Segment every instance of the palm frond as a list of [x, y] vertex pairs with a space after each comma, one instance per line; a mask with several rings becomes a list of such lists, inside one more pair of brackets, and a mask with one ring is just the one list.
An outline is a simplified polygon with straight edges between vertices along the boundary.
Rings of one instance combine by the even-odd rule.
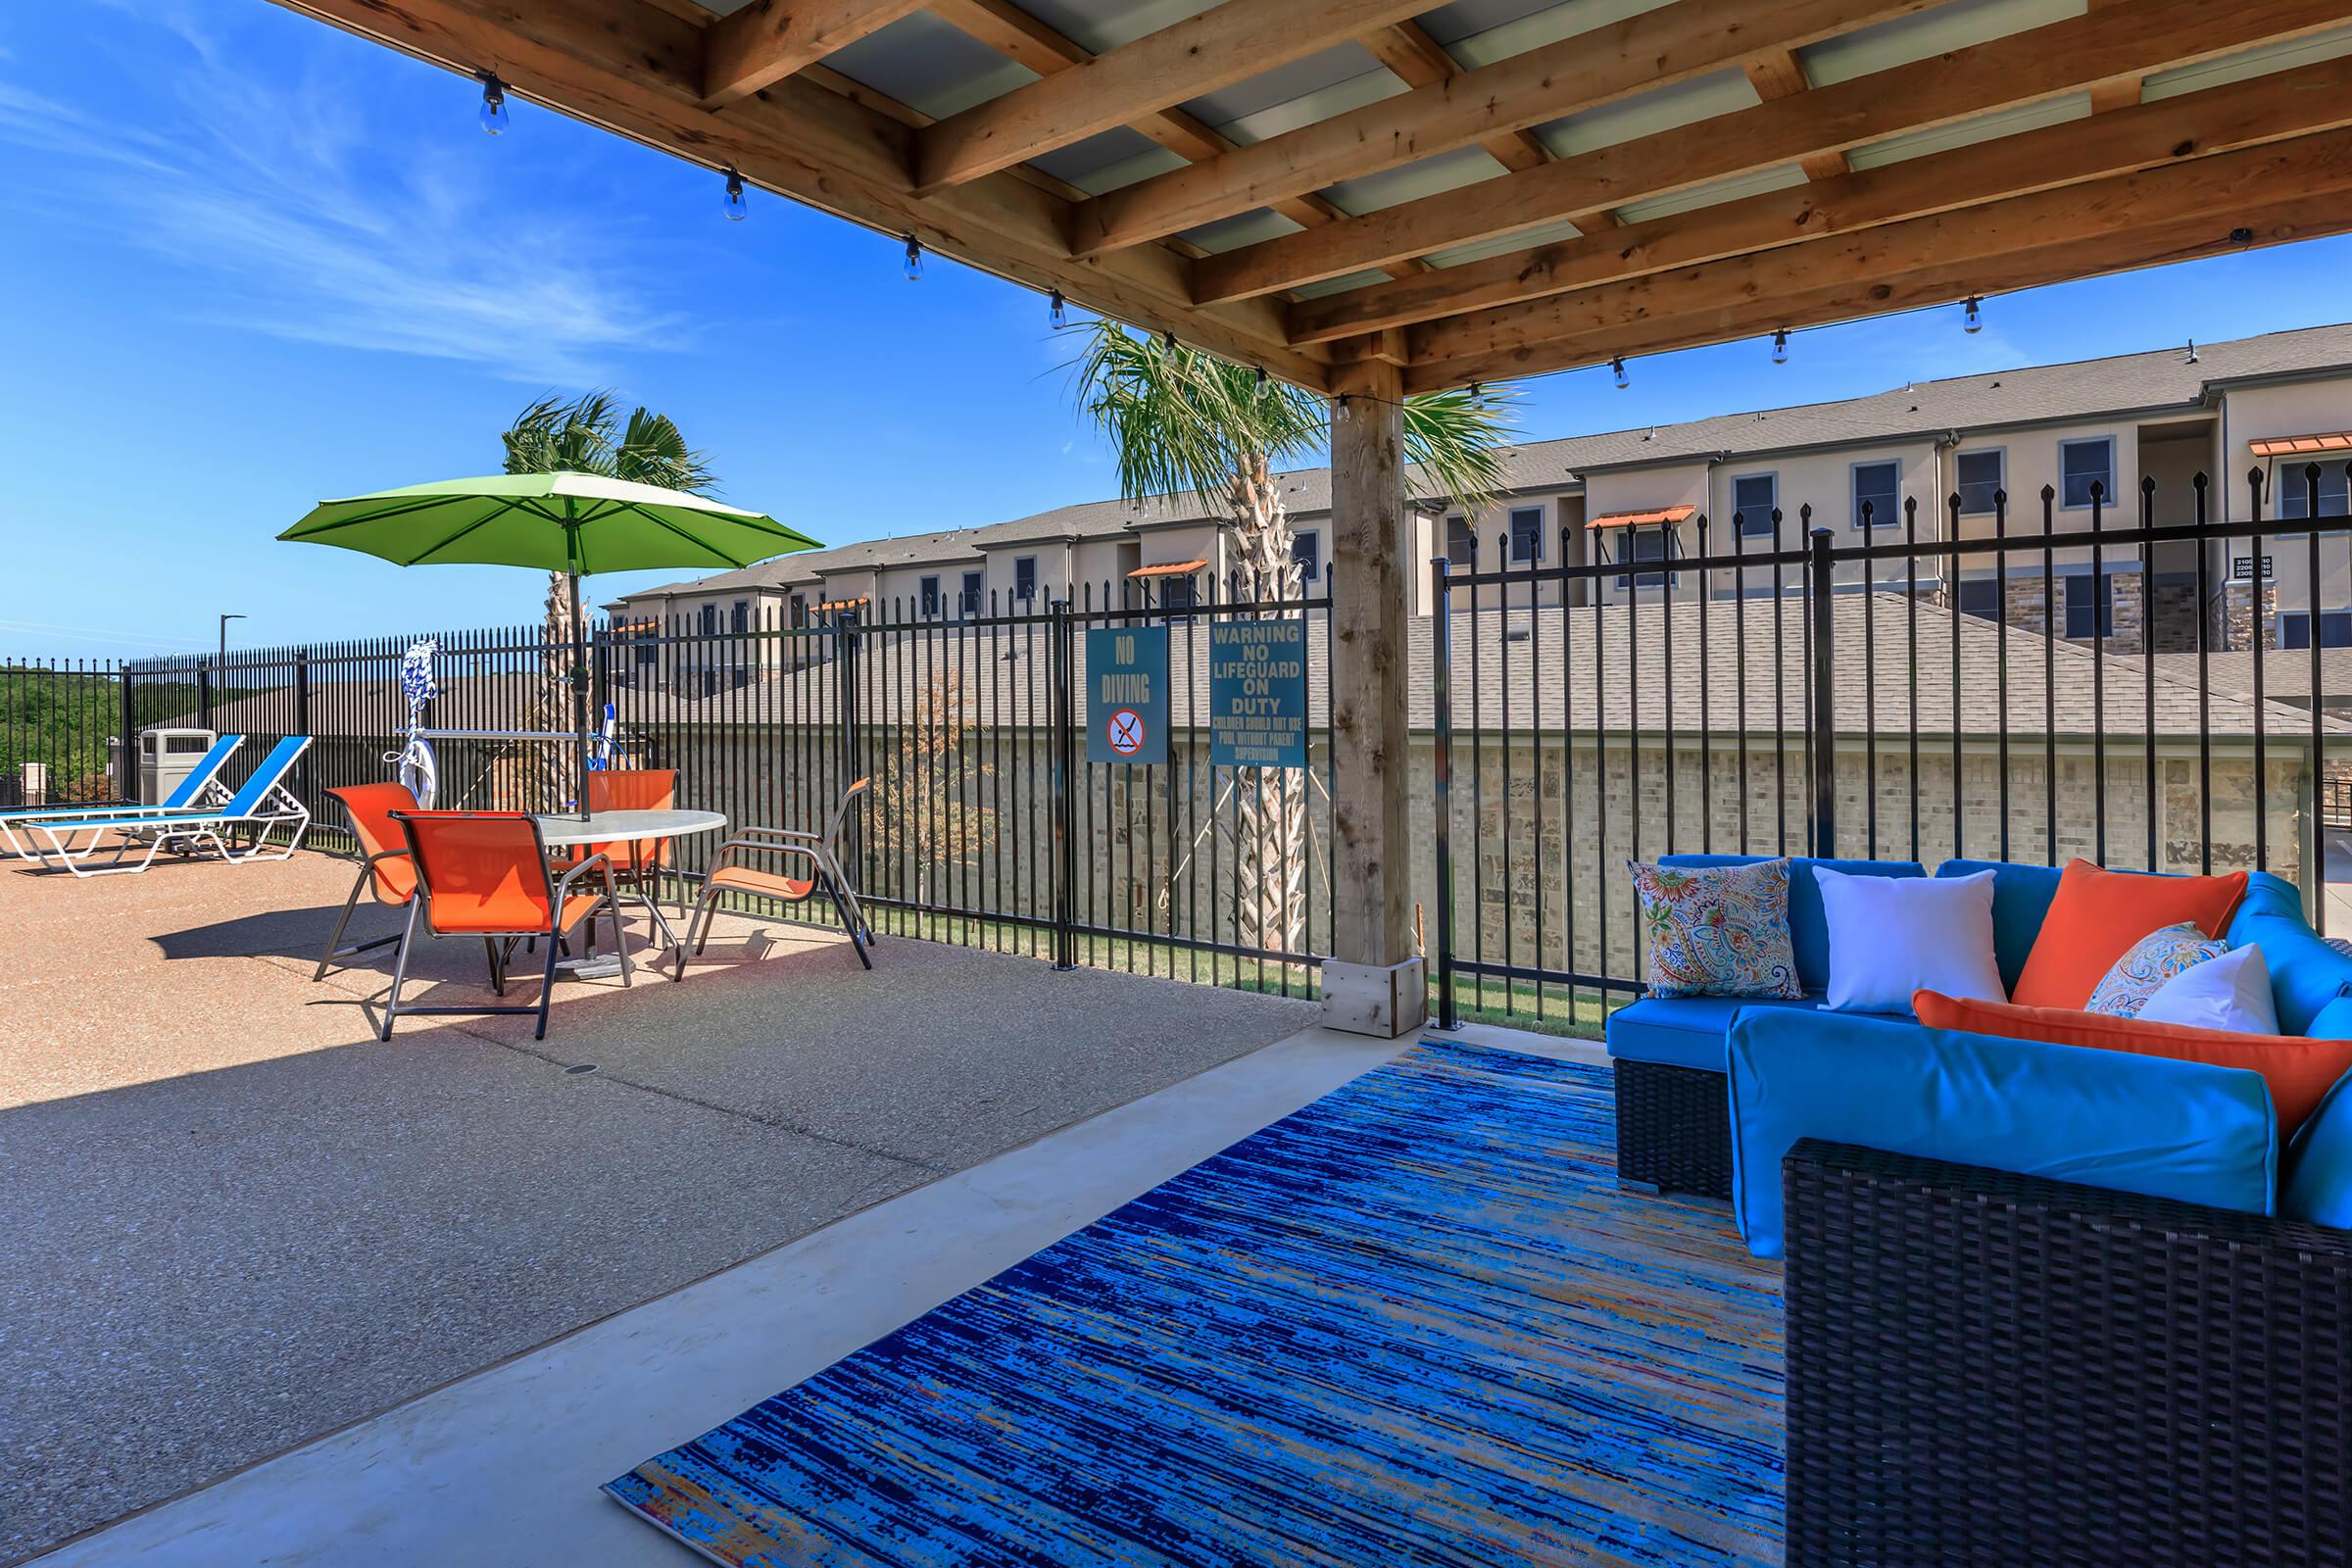
[[716, 488], [717, 481], [705, 452], [690, 448], [673, 420], [640, 406], [631, 416], [615, 451], [615, 471], [620, 478], [681, 490], [706, 493]]
[[1312, 453], [1322, 432], [1320, 400], [1285, 383], [1269, 382], [1260, 395], [1255, 371], [1165, 339], [1132, 333], [1114, 321], [1093, 320], [1071, 329], [1087, 333], [1087, 346], [1071, 366], [1081, 409], [1109, 442], [1121, 495], [1133, 501], [1196, 494], [1210, 509], [1220, 509], [1233, 477], [1260, 457], [1277, 464]]
[[1413, 469], [1414, 490], [1423, 499], [1450, 501], [1472, 514], [1495, 501], [1506, 481], [1505, 457], [1516, 422], [1517, 395], [1507, 388], [1476, 395], [1457, 389], [1413, 394], [1404, 400], [1401, 413], [1404, 455]]

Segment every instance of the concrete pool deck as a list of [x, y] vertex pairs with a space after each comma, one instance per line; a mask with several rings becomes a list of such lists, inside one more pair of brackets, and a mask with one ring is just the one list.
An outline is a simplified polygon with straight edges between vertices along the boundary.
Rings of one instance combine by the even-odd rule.
[[[680, 985], [644, 968], [630, 991], [613, 980], [561, 984], [547, 1042], [521, 1017], [421, 1020], [374, 1042], [389, 949], [314, 986], [309, 972], [352, 875], [349, 862], [308, 854], [274, 866], [161, 865], [147, 874], [79, 882], [0, 861], [0, 1220], [10, 1235], [0, 1280], [0, 1561], [28, 1553], [373, 1416], [567, 1334], [1294, 1035], [1316, 1016], [1302, 1002], [1090, 970], [1059, 974], [1027, 958], [886, 938], [868, 975], [841, 940], [795, 927], [729, 922]], [[443, 1003], [485, 994], [478, 945], [427, 943], [415, 963]], [[155, 1561], [260, 1561], [251, 1541], [199, 1560], [185, 1538]], [[59, 1560], [120, 1561], [111, 1532]], [[204, 1492], [131, 1523], [138, 1529], [217, 1494]], [[754, 1399], [792, 1379], [771, 1361]], [[349, 1540], [310, 1560], [359, 1560]]]

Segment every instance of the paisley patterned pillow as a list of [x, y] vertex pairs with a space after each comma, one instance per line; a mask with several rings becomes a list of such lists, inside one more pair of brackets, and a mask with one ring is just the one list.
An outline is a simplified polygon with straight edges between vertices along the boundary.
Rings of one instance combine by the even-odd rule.
[[1789, 859], [1781, 858], [1736, 866], [1671, 867], [1629, 861], [1648, 947], [1651, 996], [1663, 999], [1698, 996], [1796, 998], [1802, 995], [1795, 965], [1788, 914]]
[[2228, 941], [2208, 936], [2196, 924], [2184, 922], [2156, 930], [2130, 947], [2095, 987], [2083, 1011], [2125, 1017], [2136, 1016], [2156, 990], [2180, 972], [2230, 952]]

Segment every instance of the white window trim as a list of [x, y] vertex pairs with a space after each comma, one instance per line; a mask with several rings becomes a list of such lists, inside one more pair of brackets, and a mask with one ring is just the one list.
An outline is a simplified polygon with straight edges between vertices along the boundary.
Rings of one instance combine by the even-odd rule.
[[1316, 529], [1299, 529], [1294, 531], [1293, 548], [1293, 561], [1297, 562], [1297, 548], [1301, 541], [1313, 541], [1315, 570], [1311, 573], [1302, 573], [1303, 580], [1318, 581], [1324, 564], [1321, 531]]
[[2116, 437], [2110, 436], [2064, 438], [2057, 443], [2056, 454], [2057, 500], [2056, 510], [2064, 512], [2088, 512], [2091, 508], [2089, 501], [2070, 506], [2066, 499], [2069, 476], [2066, 462], [2067, 451], [2074, 447], [2103, 444], [2107, 450], [2106, 475], [2101, 506], [2102, 513], [2114, 510], [2120, 488]]
[[[2282, 484], [2291, 485], [2293, 493], [2299, 498], [2305, 495], [2306, 484], [2302, 471], [2308, 465], [2308, 459], [2298, 462], [2290, 458], [2273, 458], [2266, 493], [2270, 502], [2269, 513], [2272, 519], [2287, 521], [2310, 520], [2304, 517], [2287, 517], [2282, 505]], [[2341, 464], [2323, 463], [2322, 505], [2326, 504], [2328, 493], [2327, 479], [2330, 476], [2340, 481], [2346, 480], [2345, 468]], [[2352, 512], [2352, 480], [2346, 486], [2346, 512]], [[2322, 512], [2321, 521], [2338, 514]], [[2287, 466], [2286, 478], [2281, 478], [2281, 466]]]
[[[1732, 514], [1741, 521], [1737, 534], [1741, 538], [1763, 535], [1777, 537], [1780, 525], [1771, 514], [1779, 509], [1778, 470], [1763, 470], [1731, 475], [1729, 493]], [[1738, 501], [1740, 483], [1758, 479], [1769, 481], [1772, 488], [1772, 500], [1764, 512], [1761, 527], [1754, 526]]]
[[1899, 458], [1863, 460], [1849, 463], [1848, 507], [1851, 527], [1858, 528], [1864, 526], [1860, 512], [1862, 498], [1858, 486], [1858, 475], [1861, 468], [1889, 466], [1895, 469], [1893, 504], [1888, 510], [1888, 514], [1883, 518], [1874, 515], [1869, 524], [1873, 528], [1897, 526], [1900, 522], [1903, 498], [1903, 462]]
[[[1445, 538], [1442, 542], [1442, 549], [1451, 566], [1465, 570], [1478, 570], [1478, 538], [1474, 522], [1464, 514], [1447, 514], [1444, 519]], [[1453, 529], [1456, 523], [1462, 524], [1470, 545], [1470, 560], [1466, 562], [1455, 560], [1452, 547]]]
[[[1999, 474], [1995, 482], [1995, 491], [2006, 492], [2008, 485], [2008, 474], [2005, 446], [1978, 447], [1955, 450], [1953, 467], [1953, 491], [1956, 496], [1964, 494], [1964, 484], [1960, 477], [1960, 458], [1965, 457], [1981, 457], [1989, 455], [1998, 459]], [[1989, 506], [1973, 512], [1964, 503], [1960, 511], [1961, 516], [1990, 516], [1995, 514], [1997, 508]]]
[[[1514, 506], [1506, 510], [1506, 554], [1509, 564], [1528, 564], [1541, 565], [1545, 560], [1545, 536], [1549, 508], [1540, 502], [1529, 506]], [[1534, 513], [1537, 518], [1534, 535], [1535, 548], [1532, 556], [1523, 558], [1517, 554], [1517, 523], [1520, 514]]]
[[[1042, 581], [1038, 566], [1039, 558], [1034, 555], [1013, 557], [1012, 571], [1013, 598], [1020, 602], [1032, 602], [1037, 597]], [[1026, 594], [1022, 591], [1020, 583], [1024, 564], [1029, 568], [1030, 585]]]

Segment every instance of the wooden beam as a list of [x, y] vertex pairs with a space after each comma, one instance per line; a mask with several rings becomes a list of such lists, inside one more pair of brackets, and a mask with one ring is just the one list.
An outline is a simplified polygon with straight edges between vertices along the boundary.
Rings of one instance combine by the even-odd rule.
[[[1780, 47], [1766, 50], [1742, 62], [1742, 71], [1762, 101], [1769, 102], [1797, 95], [1810, 89], [1810, 79], [1792, 49]], [[1809, 153], [1798, 160], [1809, 179], [1830, 179], [1849, 172], [1851, 165], [1843, 152]]]
[[2352, 131], [2341, 130], [1877, 228], [1847, 239], [1768, 252], [1435, 324], [1410, 334], [1415, 357], [1406, 376], [1411, 389], [1446, 386], [1760, 332], [2207, 255], [2238, 246], [2352, 229]]
[[703, 102], [712, 108], [730, 105], [919, 9], [923, 0], [752, 0], [751, 4], [714, 22], [706, 31], [703, 65]]
[[922, 195], [974, 179], [1272, 69], [1414, 13], [1428, 0], [1224, 0], [1221, 4], [1091, 60], [948, 117], [922, 134], [912, 168], [915, 186]]
[[1386, 327], [1501, 306], [1783, 245], [1797, 244], [1929, 214], [2352, 124], [2352, 57], [2343, 57], [2082, 121], [2070, 122], [1820, 181], [1642, 221], [1597, 237], [1575, 238], [1437, 270], [1421, 277], [1298, 303], [1288, 313], [1294, 343], [1328, 342]]
[[1176, 170], [1101, 196], [1079, 213], [1074, 247], [1088, 254], [1134, 244], [1267, 204], [1277, 198], [1329, 185], [1734, 66], [1760, 47], [1803, 43], [1928, 7], [1928, 0], [1676, 0], [1668, 5], [1282, 133], [1194, 169]]
[[998, 175], [924, 203], [906, 191], [905, 172], [915, 130], [800, 77], [789, 77], [719, 115], [701, 108], [702, 28], [647, 0], [277, 0], [280, 4], [459, 73], [495, 68], [519, 95], [710, 168], [732, 163], [754, 183], [887, 233], [914, 232], [926, 247], [1041, 290], [1059, 286], [1071, 300], [1152, 330], [1174, 330], [1187, 342], [1316, 389], [1328, 384], [1328, 356], [1284, 345], [1278, 313], [1228, 315], [1190, 308], [1185, 259], [1162, 248], [1143, 248], [1094, 266], [1071, 261], [1063, 238], [1070, 203], [1023, 180]]
[[[1046, 76], [1088, 63], [1096, 57], [1083, 46], [1005, 0], [929, 0], [931, 14]], [[1199, 162], [1231, 150], [1235, 143], [1185, 110], [1169, 107], [1134, 121], [1135, 129], [1188, 162]], [[1280, 204], [1277, 210], [1303, 227], [1319, 227], [1348, 216], [1319, 196], [1302, 196]], [[1382, 269], [1395, 278], [1415, 276], [1430, 270], [1419, 262], [1400, 262]]]
[[[2095, 115], [2138, 104], [2142, 101], [2142, 77], [2135, 74], [2094, 84], [2090, 90], [2090, 106]], [[2094, 12], [2115, 4], [2117, 0], [2088, 0], [2088, 9]]]
[[1312, 233], [1289, 235], [1205, 258], [1195, 266], [1196, 299], [1215, 302], [1250, 297], [1534, 226], [1568, 213], [1661, 195], [1901, 132], [1962, 121], [2005, 107], [2077, 91], [2123, 69], [2155, 71], [2341, 24], [2342, 0], [2249, 0], [2224, 7], [2202, 0], [2127, 0], [2115, 7], [1634, 140], [1348, 220]]
[[[1449, 80], [1462, 74], [1462, 66], [1418, 22], [1406, 20], [1376, 30], [1358, 40], [1411, 89]], [[1514, 128], [1478, 137], [1477, 143], [1507, 170], [1515, 172], [1551, 161], [1550, 149], [1529, 129]]]

